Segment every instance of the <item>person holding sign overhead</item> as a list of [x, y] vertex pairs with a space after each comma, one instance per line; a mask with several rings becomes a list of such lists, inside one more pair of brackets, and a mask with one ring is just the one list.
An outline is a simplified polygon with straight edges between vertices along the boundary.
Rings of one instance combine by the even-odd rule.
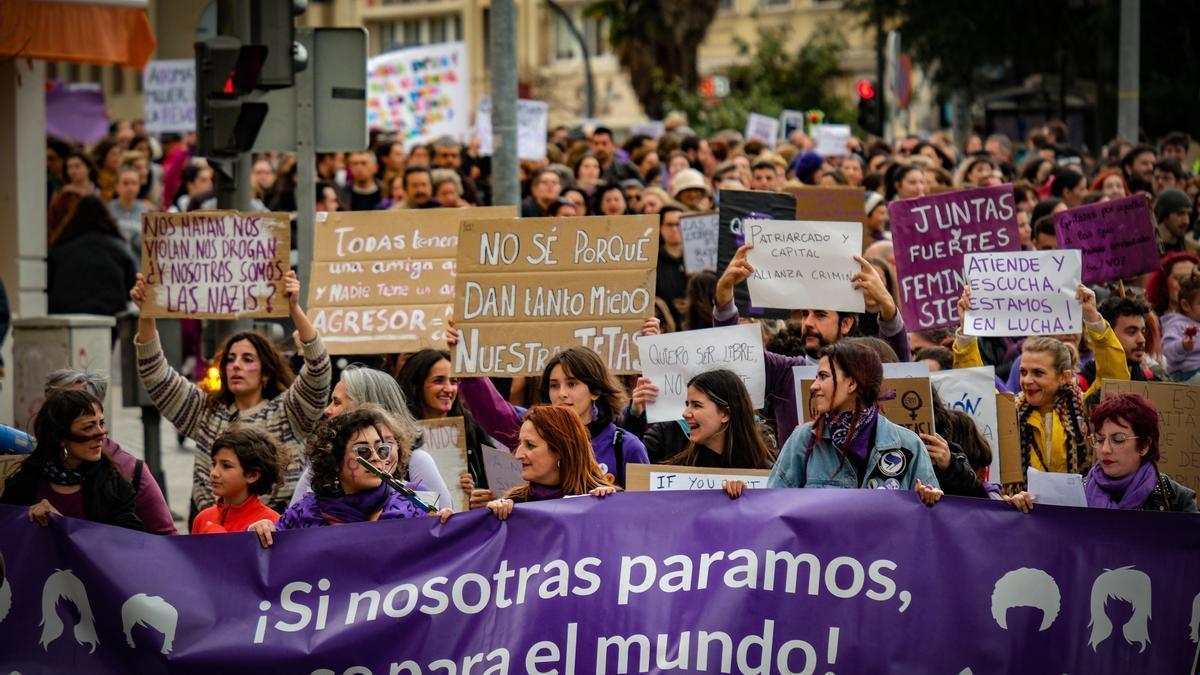
[[[812, 308], [792, 310], [791, 319], [803, 321], [806, 356], [786, 356], [766, 351], [767, 390], [775, 414], [779, 439], [788, 439], [799, 422], [792, 366], [814, 364], [821, 350], [854, 333], [858, 322], [857, 314]], [[880, 336], [895, 350], [899, 361], [910, 361], [911, 354], [903, 320], [880, 272], [862, 256], [854, 256], [861, 269], [852, 276], [851, 284], [865, 295], [867, 311], [878, 312]], [[734, 288], [752, 275], [755, 271], [745, 255], [754, 245], [749, 243], [739, 248], [718, 281], [714, 297], [713, 326], [737, 325], [740, 317], [734, 299]]]
[[486, 507], [500, 520], [505, 520], [512, 512], [516, 503], [534, 502], [588, 494], [598, 497], [603, 497], [618, 491], [596, 462], [588, 437], [588, 432], [579, 416], [572, 409], [559, 406], [539, 405], [529, 409], [521, 426], [514, 456], [522, 464], [522, 478], [528, 481], [528, 485], [512, 488], [502, 498], [488, 502]]
[[[266, 504], [278, 512], [286, 508], [302, 471], [301, 454], [303, 441], [320, 420], [330, 392], [331, 364], [327, 351], [300, 304], [300, 285], [294, 271], [286, 272], [284, 290], [306, 363], [298, 376], [294, 376], [286, 360], [265, 336], [254, 331], [239, 332], [227, 338], [218, 353], [220, 389], [206, 393], [169, 366], [163, 353], [154, 318], [141, 316], [135, 341], [140, 379], [160, 412], [182, 433], [197, 442], [192, 500], [198, 511], [215, 505], [209, 478], [212, 466], [208, 451], [218, 436], [234, 423], [262, 425], [285, 450], [285, 483], [269, 497]], [[146, 278], [140, 273], [129, 296], [140, 309], [147, 300]]]
[[[1130, 380], [1130, 375], [1124, 349], [1111, 327], [1098, 311], [1095, 293], [1080, 283], [1076, 291], [1085, 328], [1095, 353], [1096, 377], [1086, 392], [1081, 392], [1074, 369], [1075, 356], [1067, 345], [1052, 337], [1040, 336], [1027, 338], [1022, 347], [1020, 369], [1020, 392], [1016, 401], [1021, 446], [1022, 474], [1031, 466], [1042, 471], [1081, 473], [1087, 470], [1092, 455], [1086, 438], [1089, 431], [1085, 417], [1084, 398], [1100, 390], [1104, 380]], [[970, 286], [964, 288], [957, 307], [961, 323], [953, 348], [956, 368], [983, 366], [976, 337], [964, 335], [965, 317], [971, 303]]]
[[811, 388], [810, 404], [814, 421], [797, 428], [782, 449], [769, 477], [768, 487], [875, 488], [917, 491], [928, 506], [936, 502], [942, 495], [927, 448], [915, 433], [888, 420], [878, 412], [883, 376], [882, 364], [876, 352], [861, 343], [842, 341], [826, 348], [818, 363], [816, 377]]

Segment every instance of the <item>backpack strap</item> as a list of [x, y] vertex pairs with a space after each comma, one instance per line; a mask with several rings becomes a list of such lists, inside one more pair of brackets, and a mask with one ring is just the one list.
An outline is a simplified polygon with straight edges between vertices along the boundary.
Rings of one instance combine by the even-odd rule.
[[625, 487], [625, 465], [623, 449], [624, 431], [621, 427], [616, 426], [613, 440], [614, 458], [615, 467], [613, 467], [613, 473], [617, 480], [618, 485], [623, 488]]
[[132, 477], [132, 485], [135, 497], [136, 497], [140, 490], [140, 485], [144, 468], [144, 461], [140, 459], [136, 461]]

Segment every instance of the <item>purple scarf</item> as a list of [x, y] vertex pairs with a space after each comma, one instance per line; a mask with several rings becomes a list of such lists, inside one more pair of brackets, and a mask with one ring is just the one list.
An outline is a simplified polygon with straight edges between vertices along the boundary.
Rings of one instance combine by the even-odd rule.
[[854, 436], [850, 437], [850, 423], [855, 411], [846, 411], [838, 413], [824, 413], [823, 425], [828, 432], [836, 447], [846, 451], [847, 456], [857, 460], [856, 465], [861, 466], [865, 465], [870, 453], [870, 443], [879, 412], [878, 405], [874, 404], [862, 410], [854, 430]]
[[564, 493], [561, 485], [551, 486], [530, 482], [528, 492], [528, 501], [533, 502], [554, 499], [558, 499], [564, 497]]
[[378, 520], [386, 520], [426, 516], [400, 494], [382, 484], [375, 489], [350, 495], [341, 495], [334, 497], [323, 497], [310, 492], [289, 508], [278, 520], [277, 529], [282, 530], [361, 522], [367, 521], [376, 511], [382, 510]]
[[[1155, 465], [1151, 462], [1143, 462], [1136, 471], [1120, 479], [1109, 478], [1103, 471], [1099, 463], [1095, 464], [1088, 473], [1085, 488], [1085, 494], [1089, 508], [1097, 508], [1137, 510], [1142, 508], [1157, 484], [1159, 476]], [[1113, 498], [1119, 496], [1119, 501]]]

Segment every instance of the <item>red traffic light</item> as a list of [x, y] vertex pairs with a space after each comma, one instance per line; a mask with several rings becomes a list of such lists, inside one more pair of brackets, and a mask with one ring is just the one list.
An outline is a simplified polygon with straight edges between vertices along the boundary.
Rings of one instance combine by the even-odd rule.
[[873, 83], [869, 80], [863, 79], [858, 81], [856, 88], [859, 96], [863, 99], [873, 99], [875, 96], [875, 91]]

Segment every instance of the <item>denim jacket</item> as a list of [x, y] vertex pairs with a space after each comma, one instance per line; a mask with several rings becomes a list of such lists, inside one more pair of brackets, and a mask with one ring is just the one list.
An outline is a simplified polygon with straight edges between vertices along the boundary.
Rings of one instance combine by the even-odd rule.
[[877, 420], [875, 436], [866, 466], [867, 475], [861, 483], [855, 469], [847, 459], [839, 468], [839, 454], [827, 432], [816, 443], [810, 456], [806, 456], [807, 447], [813, 432], [813, 423], [809, 422], [796, 429], [779, 454], [769, 479], [768, 487], [871, 488], [913, 490], [918, 479], [925, 485], [939, 487], [927, 450], [918, 436], [909, 430], [894, 424], [881, 416]]

